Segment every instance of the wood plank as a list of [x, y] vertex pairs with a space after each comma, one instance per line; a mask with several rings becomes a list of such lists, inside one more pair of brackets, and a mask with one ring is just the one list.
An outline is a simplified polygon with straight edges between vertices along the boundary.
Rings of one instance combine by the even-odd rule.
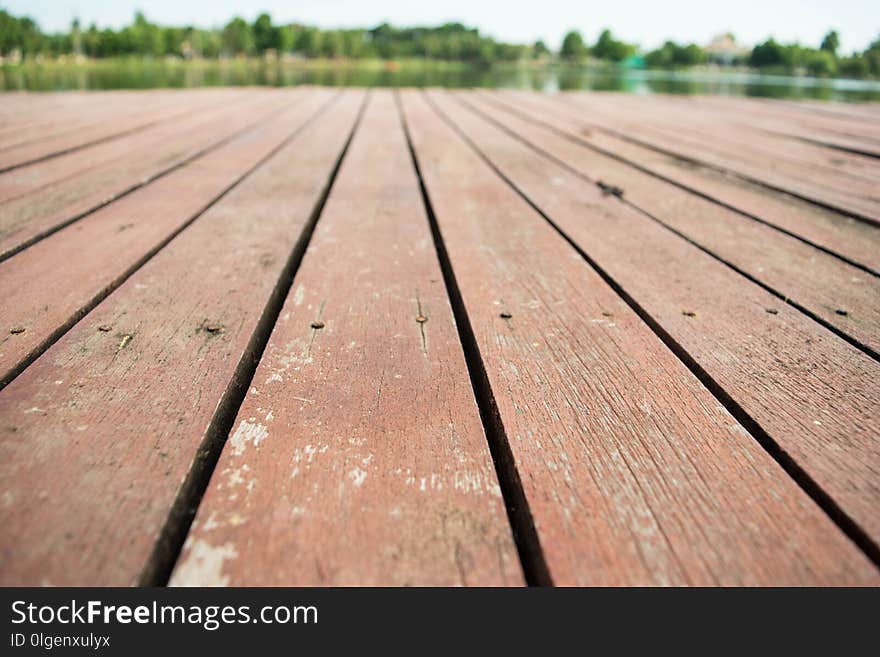
[[[407, 119], [424, 178], [529, 503], [553, 579], [557, 584], [752, 584], [877, 582], [877, 571], [591, 267], [519, 197], [414, 93], [404, 96]], [[607, 221], [614, 198], [604, 197], [597, 193], [589, 204], [578, 198], [578, 221], [585, 225]], [[530, 157], [522, 160], [523, 168], [542, 166]]]
[[695, 167], [669, 156], [597, 130], [586, 129], [582, 115], [562, 105], [552, 104], [542, 96], [518, 96], [514, 106], [506, 95], [491, 94], [492, 99], [520, 116], [553, 128], [603, 151], [637, 164], [661, 178], [708, 197], [815, 245], [880, 275], [880, 233], [874, 227], [857, 220], [786, 195], [782, 195], [705, 167]]
[[403, 130], [390, 91], [375, 91], [338, 177], [249, 392], [196, 519], [171, 583], [177, 585], [521, 585], [522, 577], [496, 475], [479, 416]]
[[105, 144], [0, 176], [0, 193], [9, 197], [0, 204], [0, 260], [79, 218], [140, 187], [189, 160], [215, 147], [240, 132], [267, 120], [287, 103], [296, 101], [299, 92], [267, 95], [243, 106], [204, 115], [200, 114], [187, 121], [162, 125], [141, 135], [109, 144]]
[[300, 238], [318, 205], [354, 122], [362, 94], [349, 91], [315, 122], [176, 238], [0, 393], [0, 478], [4, 483], [4, 504], [0, 505], [2, 571], [2, 583], [124, 585], [138, 582], [188, 472], [203, 459], [230, 398], [255, 355], [254, 332]]
[[599, 93], [594, 95], [607, 105], [621, 105], [643, 112], [650, 112], [650, 121], [656, 120], [655, 113], [662, 115], [664, 121], [689, 126], [696, 124], [701, 127], [732, 128], [747, 134], [751, 138], [765, 136], [769, 133], [777, 138], [784, 136], [815, 141], [825, 140], [839, 140], [839, 148], [857, 147], [863, 149], [880, 146], [880, 128], [873, 122], [851, 117], [793, 111], [790, 105], [781, 105], [776, 102], [763, 102], [759, 99], [729, 96], [696, 95], [692, 96], [654, 94], [649, 96], [623, 93]]
[[95, 126], [98, 121], [105, 120], [115, 114], [121, 114], [136, 108], [151, 110], [157, 99], [150, 94], [142, 93], [137, 103], [135, 98], [130, 99], [120, 94], [99, 94], [84, 98], [80, 95], [74, 95], [70, 100], [75, 102], [61, 102], [57, 99], [33, 97], [26, 103], [22, 103], [13, 111], [13, 103], [8, 95], [4, 94], [4, 111], [0, 112], [0, 153], [25, 144], [56, 138], [63, 134], [72, 133], [87, 126]]
[[[7, 292], [0, 302], [0, 386], [5, 384], [61, 334], [180, 230], [207, 208], [318, 112], [332, 96], [330, 92], [316, 90], [271, 121], [233, 139], [229, 143], [64, 229], [0, 264], [0, 285]], [[33, 289], [32, 280], [41, 282], [38, 290]]]
[[[589, 181], [613, 186], [624, 191], [625, 202], [644, 211], [666, 226], [773, 291], [779, 296], [833, 327], [869, 353], [880, 354], [880, 279], [796, 239], [664, 181], [637, 168], [643, 164], [637, 160], [633, 166], [587, 147], [587, 142], [571, 140], [554, 131], [507, 112], [473, 94], [458, 96], [472, 108], [566, 164]], [[461, 109], [454, 107], [448, 110], [459, 117]], [[449, 105], [441, 96], [436, 101]]]
[[617, 136], [684, 158], [741, 176], [748, 180], [771, 187], [875, 223], [880, 222], [880, 200], [874, 195], [880, 164], [874, 159], [846, 153], [833, 152], [811, 144], [798, 144], [790, 140], [776, 141], [772, 150], [767, 147], [768, 138], [748, 143], [745, 135], [737, 133], [709, 133], [692, 130], [681, 124], [657, 127], [649, 125], [643, 112], [629, 112], [617, 107], [600, 107], [594, 99], [579, 94], [565, 95], [559, 102], [571, 102], [589, 112], [589, 121], [592, 126], [610, 131]]
[[108, 116], [107, 120], [95, 123], [86, 122], [73, 132], [63, 131], [47, 138], [27, 142], [0, 151], [0, 173], [61, 154], [70, 152], [89, 146], [128, 136], [170, 120], [175, 120], [215, 105], [222, 96], [216, 92], [207, 94], [187, 94], [186, 96], [156, 95], [149, 97], [146, 108], [138, 108], [134, 106], [127, 112], [114, 112]]
[[[586, 94], [575, 92], [563, 94], [559, 97], [582, 100], [615, 113], [626, 110], [641, 118], [640, 122], [675, 130], [676, 134], [719, 137], [738, 158], [747, 159], [749, 154], [766, 157], [775, 162], [792, 158], [801, 170], [796, 172], [801, 175], [825, 160], [844, 169], [856, 166], [855, 173], [865, 164], [877, 164], [859, 157], [851, 157], [792, 138], [789, 133], [793, 131], [813, 141], [822, 133], [817, 131], [820, 126], [827, 126], [834, 121], [829, 117], [819, 117], [807, 131], [798, 130], [800, 115], [776, 116], [777, 121], [768, 123], [764, 106], [749, 99], [720, 99], [714, 106], [699, 97], [665, 96], [642, 96], [630, 94]], [[865, 121], [856, 121], [845, 124], [862, 149], [880, 137], [880, 130]], [[840, 178], [837, 182], [844, 185], [848, 183], [848, 179]], [[703, 146], [711, 150], [714, 142]]]
[[[250, 104], [243, 107], [214, 106], [204, 109], [194, 108], [178, 121], [170, 121], [153, 127], [141, 133], [82, 149], [63, 157], [58, 157], [0, 175], [0, 201], [7, 202], [12, 199], [19, 198], [35, 191], [43, 191], [55, 182], [73, 178], [78, 174], [90, 171], [102, 164], [111, 164], [122, 158], [136, 159], [148, 153], [147, 148], [167, 148], [200, 126], [213, 121], [218, 117], [228, 118], [255, 111], [276, 93], [255, 93]], [[249, 100], [243, 96], [242, 101]]]
[[0, 108], [0, 148], [5, 149], [19, 141], [17, 136], [25, 132], [30, 136], [36, 136], [41, 127], [45, 136], [55, 136], [53, 131], [66, 125], [82, 125], [84, 121], [105, 112], [108, 116], [115, 112], [124, 111], [139, 106], [143, 107], [156, 102], [156, 94], [151, 90], [142, 91], [118, 90], [102, 92], [7, 92], [3, 94], [4, 102]]
[[[880, 417], [880, 364], [811, 320], [630, 207], [545, 158], [536, 158], [528, 147], [471, 114], [456, 114], [457, 121], [513, 183], [546, 213], [669, 337], [678, 350], [704, 372], [706, 381], [718, 386], [756, 425], [752, 430], [766, 433], [765, 444], [779, 446], [781, 460], [793, 460], [792, 472], [808, 486], [813, 482], [829, 497], [829, 510], [856, 524], [851, 529], [866, 549], [873, 550], [880, 539], [880, 518], [876, 512], [880, 499]], [[598, 311], [579, 311], [579, 317], [601, 318]], [[648, 394], [652, 410], [659, 402]]]
[[741, 129], [761, 130], [805, 140], [836, 148], [880, 157], [880, 128], [875, 123], [855, 118], [793, 112], [773, 104], [757, 103], [745, 98], [693, 97], [694, 104], [711, 108], [714, 114]]

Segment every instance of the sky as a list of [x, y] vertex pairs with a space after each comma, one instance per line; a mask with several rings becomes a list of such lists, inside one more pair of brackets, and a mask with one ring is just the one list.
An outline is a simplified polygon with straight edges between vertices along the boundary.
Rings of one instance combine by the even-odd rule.
[[839, 30], [843, 52], [861, 50], [880, 35], [880, 0], [729, 0], [725, 2], [706, 0], [567, 0], [133, 0], [0, 0], [0, 6], [17, 15], [28, 15], [37, 20], [44, 31], [65, 31], [75, 16], [85, 25], [92, 23], [116, 28], [130, 22], [135, 11], [140, 8], [150, 20], [161, 24], [209, 27], [221, 25], [237, 14], [251, 21], [264, 10], [271, 14], [275, 23], [301, 22], [326, 28], [371, 27], [385, 21], [398, 25], [432, 25], [455, 20], [478, 28], [496, 39], [524, 43], [542, 39], [555, 49], [568, 29], [579, 29], [591, 43], [603, 28], [608, 27], [619, 37], [652, 49], [668, 39], [706, 44], [713, 35], [728, 31], [734, 32], [739, 42], [751, 46], [771, 35], [780, 41], [817, 45], [829, 29]]

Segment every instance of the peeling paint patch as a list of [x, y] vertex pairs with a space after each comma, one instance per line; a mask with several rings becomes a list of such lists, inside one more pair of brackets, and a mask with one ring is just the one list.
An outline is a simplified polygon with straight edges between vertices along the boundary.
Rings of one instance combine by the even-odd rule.
[[349, 472], [349, 478], [351, 478], [354, 485], [360, 487], [364, 482], [367, 477], [367, 472], [359, 467], [356, 467]]
[[230, 578], [222, 573], [225, 560], [236, 558], [238, 554], [233, 544], [229, 543], [215, 547], [202, 540], [194, 540], [191, 545], [187, 556], [175, 572], [170, 582], [172, 586], [229, 586]]
[[300, 306], [304, 299], [304, 295], [305, 289], [303, 285], [298, 285], [294, 293], [294, 306]]
[[230, 440], [231, 445], [234, 455], [238, 456], [244, 453], [248, 443], [252, 443], [255, 447], [268, 437], [268, 432], [266, 427], [259, 423], [246, 420], [243, 420]]

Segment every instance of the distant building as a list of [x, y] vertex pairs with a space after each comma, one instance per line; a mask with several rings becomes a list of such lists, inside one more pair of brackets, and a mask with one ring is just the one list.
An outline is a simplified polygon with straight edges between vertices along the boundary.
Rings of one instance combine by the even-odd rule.
[[749, 49], [736, 43], [734, 35], [730, 33], [726, 33], [715, 36], [704, 49], [707, 55], [708, 61], [723, 65], [729, 65], [733, 63], [737, 60], [746, 57], [749, 53]]

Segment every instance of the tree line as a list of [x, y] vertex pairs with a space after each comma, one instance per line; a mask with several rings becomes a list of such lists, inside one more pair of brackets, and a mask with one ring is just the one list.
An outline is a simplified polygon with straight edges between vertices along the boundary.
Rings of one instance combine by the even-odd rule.
[[268, 51], [297, 54], [307, 58], [391, 59], [414, 57], [474, 62], [514, 61], [529, 56], [530, 46], [499, 42], [459, 23], [450, 23], [435, 27], [398, 28], [383, 23], [372, 29], [325, 30], [300, 24], [276, 25], [268, 14], [263, 13], [250, 23], [237, 16], [220, 29], [160, 26], [151, 22], [140, 12], [136, 13], [133, 23], [118, 30], [108, 28], [100, 29], [94, 24], [84, 28], [75, 20], [67, 33], [43, 34], [31, 18], [17, 18], [0, 9], [0, 54], [7, 56], [15, 50], [24, 57], [78, 54], [96, 58], [132, 55], [200, 57], [241, 56], [263, 55]]
[[[695, 43], [679, 44], [673, 41], [667, 41], [660, 47], [644, 54], [644, 64], [651, 68], [686, 68], [707, 63], [713, 60], [733, 65], [746, 66], [771, 72], [792, 73], [804, 71], [817, 76], [880, 77], [880, 38], [876, 39], [864, 51], [845, 55], [839, 52], [840, 41], [838, 31], [829, 31], [817, 48], [795, 44], [781, 44], [770, 38], [751, 49], [742, 49], [728, 59], [721, 60], [713, 53]], [[559, 54], [562, 59], [578, 61], [589, 57], [620, 62], [638, 54], [638, 46], [615, 39], [609, 30], [603, 30], [594, 46], [587, 46], [579, 32], [572, 31], [565, 35]], [[734, 41], [732, 35], [726, 35], [730, 43]]]
[[777, 72], [807, 72], [818, 76], [880, 77], [880, 37], [864, 51], [847, 55], [839, 53], [839, 34], [830, 31], [816, 48], [797, 44], [780, 44], [771, 38], [749, 50], [741, 49], [728, 58], [718, 59], [715, 53], [695, 43], [684, 44], [668, 41], [658, 48], [644, 53], [635, 45], [618, 39], [607, 29], [602, 31], [595, 43], [589, 45], [578, 30], [566, 33], [558, 52], [540, 40], [528, 45], [500, 42], [460, 23], [449, 23], [436, 27], [398, 28], [385, 23], [371, 29], [353, 29], [325, 30], [301, 24], [276, 25], [265, 12], [251, 23], [237, 16], [219, 29], [159, 26], [138, 12], [131, 24], [118, 30], [91, 25], [85, 27], [74, 21], [69, 31], [62, 33], [43, 33], [31, 18], [14, 16], [0, 9], [0, 57], [22, 57], [80, 55], [96, 58], [127, 56], [221, 57], [292, 53], [307, 58], [385, 59], [421, 58], [482, 63], [556, 58], [575, 63], [590, 59], [617, 62], [628, 61], [653, 68], [687, 68], [713, 61]]

